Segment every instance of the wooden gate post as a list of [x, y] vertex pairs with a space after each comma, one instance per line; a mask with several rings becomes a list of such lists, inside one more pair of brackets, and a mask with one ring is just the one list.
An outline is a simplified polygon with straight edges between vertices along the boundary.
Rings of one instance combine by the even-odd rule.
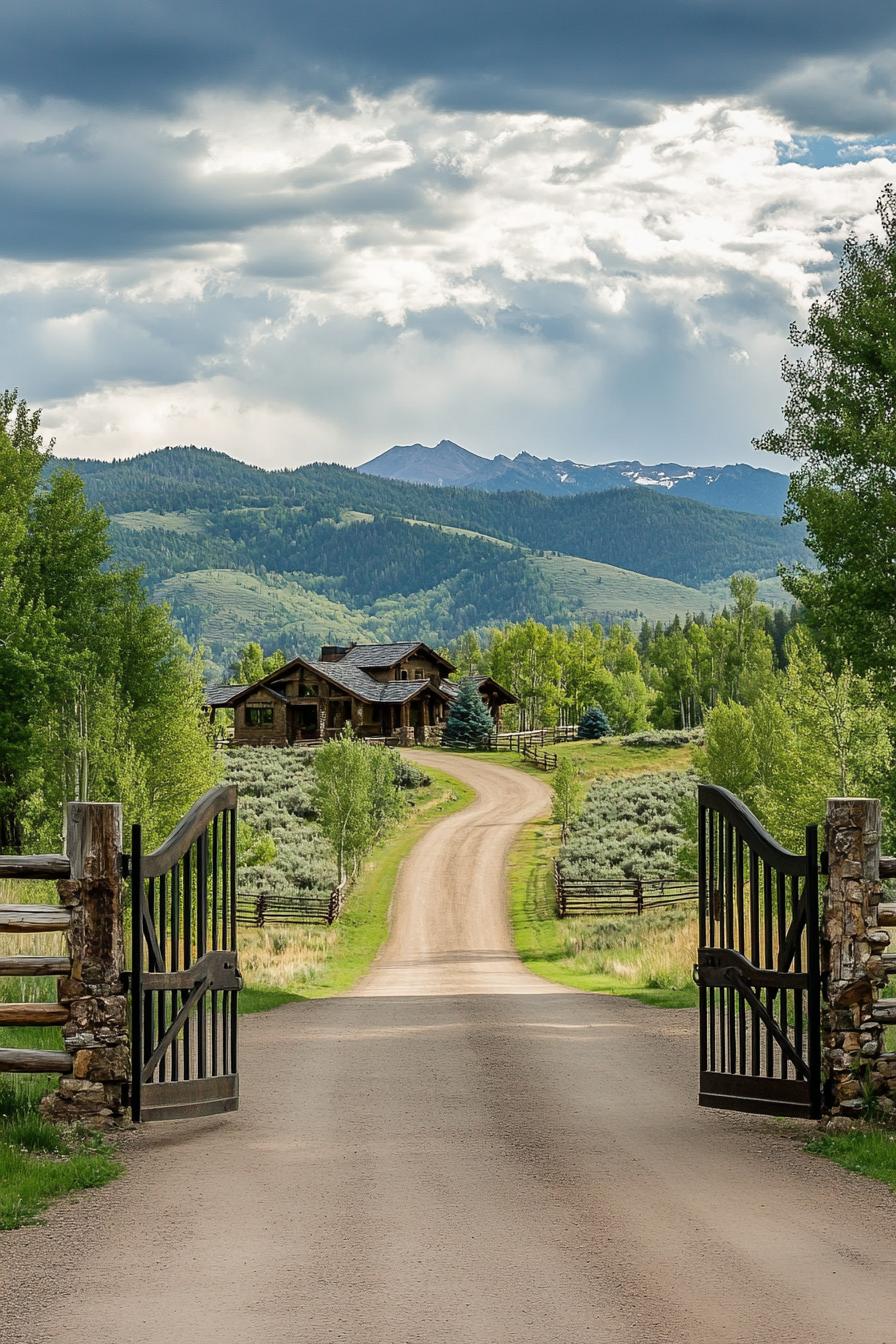
[[127, 999], [123, 978], [124, 971], [122, 825], [122, 809], [119, 803], [69, 803], [66, 848], [71, 865], [71, 877], [58, 883], [60, 901], [72, 912], [68, 935], [71, 973], [59, 981], [59, 1000], [69, 1008], [69, 1020], [63, 1028], [65, 1048], [72, 1057], [72, 1074], [61, 1078], [57, 1092], [44, 1099], [43, 1108], [54, 1120], [81, 1121], [107, 1126], [127, 1122], [126, 1091], [131, 1071], [127, 1031]]
[[826, 815], [826, 845], [828, 860], [828, 885], [823, 898], [822, 946], [824, 1063], [826, 1078], [826, 1109], [829, 1114], [862, 1117], [872, 1100], [885, 1109], [893, 1109], [891, 1100], [879, 1094], [887, 1092], [889, 1060], [881, 1059], [883, 1026], [874, 1018], [874, 1008], [887, 977], [882, 954], [889, 943], [887, 931], [878, 927], [878, 907], [881, 898], [880, 863], [881, 807], [877, 799], [830, 799]]

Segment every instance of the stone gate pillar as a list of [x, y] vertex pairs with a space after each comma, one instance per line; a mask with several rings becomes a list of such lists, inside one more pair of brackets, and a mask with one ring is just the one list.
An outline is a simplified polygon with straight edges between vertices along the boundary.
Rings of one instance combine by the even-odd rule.
[[882, 1026], [874, 1014], [881, 987], [887, 981], [883, 953], [889, 943], [889, 934], [878, 926], [878, 907], [881, 899], [880, 864], [881, 803], [874, 799], [830, 799], [827, 805], [825, 832], [828, 861], [828, 885], [824, 894], [822, 918], [822, 972], [826, 979], [822, 1024], [828, 1112], [834, 1115], [862, 1117], [872, 1096], [883, 1110], [892, 1110], [892, 1103], [887, 1095], [892, 1057], [882, 1056]]
[[43, 1108], [52, 1119], [111, 1125], [127, 1120], [126, 1093], [130, 1072], [124, 968], [122, 829], [122, 809], [119, 803], [72, 803], [68, 805], [67, 852], [71, 866], [70, 878], [57, 883], [61, 901], [72, 913], [67, 935], [71, 965], [70, 974], [59, 981], [59, 1001], [69, 1009], [69, 1019], [62, 1029], [65, 1047], [72, 1057], [72, 1074], [60, 1079], [58, 1091], [44, 1099]]

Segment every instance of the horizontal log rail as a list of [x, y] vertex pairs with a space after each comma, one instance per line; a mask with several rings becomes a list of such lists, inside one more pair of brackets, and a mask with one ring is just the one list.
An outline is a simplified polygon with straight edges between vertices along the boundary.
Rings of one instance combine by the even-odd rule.
[[0, 855], [0, 879], [46, 879], [53, 880], [68, 879], [71, 874], [71, 866], [69, 858], [64, 855], [51, 854], [47, 855]]
[[72, 1055], [65, 1051], [33, 1050], [8, 1048], [0, 1048], [0, 1072], [63, 1074], [71, 1074], [73, 1065]]
[[341, 914], [348, 891], [348, 883], [346, 878], [327, 895], [307, 896], [273, 896], [262, 893], [241, 893], [237, 900], [237, 923], [245, 927], [262, 928], [269, 924], [332, 924]]
[[44, 905], [4, 904], [0, 906], [0, 933], [38, 933], [52, 931], [64, 931], [70, 926], [71, 918], [69, 910], [62, 906]]
[[70, 1014], [68, 1006], [53, 1001], [49, 1002], [0, 1002], [0, 1027], [23, 1026], [32, 1026], [39, 1027], [63, 1025], [69, 1020]]
[[633, 914], [639, 915], [648, 910], [697, 899], [699, 894], [696, 881], [676, 879], [659, 876], [620, 878], [574, 878], [565, 876], [558, 862], [554, 865], [554, 882], [558, 917]]
[[71, 969], [71, 962], [69, 958], [56, 956], [23, 956], [0, 957], [0, 976], [69, 976]]
[[556, 753], [549, 753], [540, 749], [532, 743], [524, 743], [522, 751], [523, 758], [545, 772], [556, 770], [558, 762], [558, 757]]
[[881, 856], [879, 863], [879, 874], [881, 879], [887, 879], [896, 878], [896, 857], [892, 856]]

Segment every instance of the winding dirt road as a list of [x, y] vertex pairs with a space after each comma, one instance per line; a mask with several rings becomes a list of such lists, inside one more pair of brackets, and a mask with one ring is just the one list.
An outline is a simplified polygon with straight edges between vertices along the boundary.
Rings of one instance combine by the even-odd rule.
[[235, 1116], [153, 1128], [127, 1140], [128, 1175], [51, 1212], [47, 1226], [0, 1238], [0, 1342], [18, 1344], [78, 1339], [131, 1344], [539, 1344], [758, 1344], [787, 1338], [797, 1344], [891, 1344], [896, 1337], [896, 1246], [892, 1197], [883, 1188], [802, 1153], [798, 1127], [697, 1110], [693, 1015], [559, 989], [529, 975], [513, 956], [504, 908], [504, 859], [520, 823], [545, 811], [543, 783], [499, 766], [459, 760], [450, 769], [479, 790], [475, 803], [429, 831], [403, 865], [395, 895], [392, 936], [378, 963], [353, 995], [292, 1006], [243, 1022], [242, 1110]]

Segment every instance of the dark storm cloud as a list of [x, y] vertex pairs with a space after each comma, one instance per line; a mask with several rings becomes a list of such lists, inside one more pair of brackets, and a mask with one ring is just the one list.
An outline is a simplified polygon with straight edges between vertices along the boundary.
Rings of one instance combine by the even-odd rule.
[[577, 113], [623, 124], [640, 119], [639, 103], [747, 93], [776, 80], [778, 103], [788, 102], [787, 71], [807, 63], [792, 99], [806, 122], [836, 121], [838, 98], [847, 99], [853, 117], [854, 94], [813, 76], [812, 60], [877, 55], [893, 44], [896, 18], [891, 0], [865, 0], [844, 18], [843, 5], [824, 0], [631, 0], [624, 4], [576, 0], [524, 3], [514, 0], [455, 0], [450, 4], [421, 4], [419, 0], [238, 0], [156, 0], [122, 4], [120, 0], [34, 0], [5, 13], [0, 54], [0, 83], [26, 97], [62, 96], [93, 104], [166, 106], [201, 88], [235, 88], [341, 100], [353, 86], [381, 94], [418, 80], [432, 81], [434, 101], [442, 106]]

